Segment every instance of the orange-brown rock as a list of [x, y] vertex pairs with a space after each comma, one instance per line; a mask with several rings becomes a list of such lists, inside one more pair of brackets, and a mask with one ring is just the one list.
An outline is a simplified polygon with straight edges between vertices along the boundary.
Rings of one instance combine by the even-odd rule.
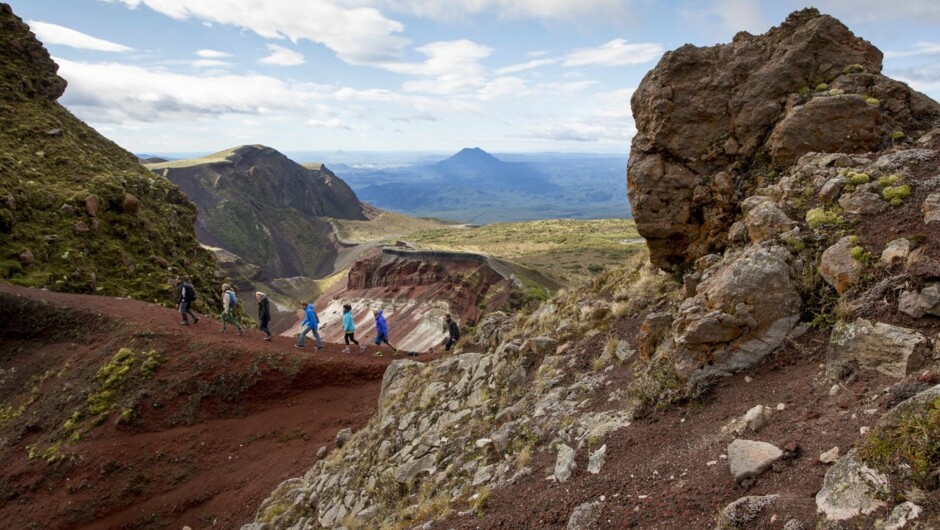
[[841, 22], [810, 8], [790, 14], [784, 23], [759, 36], [739, 32], [731, 43], [709, 47], [685, 46], [665, 54], [657, 66], [644, 77], [631, 100], [637, 131], [632, 143], [628, 169], [628, 193], [639, 232], [647, 239], [652, 262], [663, 269], [690, 266], [696, 258], [722, 250], [728, 242], [728, 230], [740, 215], [740, 202], [755, 192], [771, 171], [786, 168], [807, 152], [866, 152], [890, 141], [888, 134], [897, 131], [914, 138], [938, 125], [940, 104], [881, 74], [882, 53], [867, 41], [852, 34]]

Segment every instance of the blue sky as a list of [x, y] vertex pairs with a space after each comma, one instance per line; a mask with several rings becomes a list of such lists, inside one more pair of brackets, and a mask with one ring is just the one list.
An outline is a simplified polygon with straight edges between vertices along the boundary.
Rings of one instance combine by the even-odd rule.
[[885, 72], [938, 99], [940, 93], [940, 2], [933, 0], [820, 0], [814, 4], [795, 1], [721, 0], [703, 1], [597, 0], [11, 0], [14, 11], [29, 23], [54, 57], [70, 86], [60, 102], [107, 136], [135, 153], [211, 152], [246, 143], [261, 143], [283, 150], [429, 151], [448, 152], [475, 145], [494, 152], [530, 152], [549, 151], [627, 153], [634, 128], [628, 102], [633, 90], [664, 51], [686, 44], [707, 45], [729, 41], [737, 31], [763, 32], [782, 21], [790, 11], [810, 5], [835, 16], [886, 53]]

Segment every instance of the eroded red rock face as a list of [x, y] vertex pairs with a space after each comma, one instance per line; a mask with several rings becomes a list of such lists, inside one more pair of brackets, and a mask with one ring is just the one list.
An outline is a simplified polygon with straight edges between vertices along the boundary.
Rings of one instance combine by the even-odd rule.
[[807, 152], [865, 153], [890, 143], [891, 133], [915, 137], [930, 128], [940, 112], [936, 103], [899, 82], [881, 75], [882, 53], [869, 42], [852, 34], [841, 22], [812, 8], [792, 13], [783, 24], [758, 37], [741, 32], [728, 44], [709, 47], [684, 46], [663, 56], [656, 68], [646, 75], [630, 101], [638, 131], [632, 142], [628, 171], [628, 193], [639, 232], [647, 239], [653, 263], [663, 268], [688, 265], [701, 256], [724, 249], [728, 228], [739, 216], [739, 202], [754, 192], [771, 171], [788, 167]]
[[[375, 339], [374, 310], [383, 309], [389, 328], [389, 337], [392, 344], [400, 349], [426, 351], [441, 343], [444, 337], [443, 316], [449, 312], [461, 326], [476, 324], [484, 313], [505, 307], [509, 301], [512, 288], [511, 274], [507, 270], [497, 271], [501, 264], [484, 256], [472, 254], [385, 249], [370, 254], [353, 264], [345, 284], [336, 286], [317, 301], [316, 305], [322, 328], [321, 335], [326, 342], [343, 342], [342, 307], [346, 302], [352, 305], [357, 337], [367, 343]], [[292, 334], [299, 331], [296, 326], [285, 334]]]

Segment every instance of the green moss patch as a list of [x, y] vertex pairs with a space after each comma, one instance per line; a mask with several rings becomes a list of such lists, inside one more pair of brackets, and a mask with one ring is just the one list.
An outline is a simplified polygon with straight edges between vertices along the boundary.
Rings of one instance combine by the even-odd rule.
[[872, 430], [859, 445], [858, 454], [864, 460], [890, 472], [906, 471], [904, 480], [912, 483], [918, 487], [930, 490], [938, 489], [937, 479], [934, 475], [940, 468], [940, 396], [919, 407], [914, 407]]

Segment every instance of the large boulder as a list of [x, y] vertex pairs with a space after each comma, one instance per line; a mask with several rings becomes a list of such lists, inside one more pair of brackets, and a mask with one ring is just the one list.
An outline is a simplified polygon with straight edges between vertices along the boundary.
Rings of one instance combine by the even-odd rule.
[[858, 461], [854, 448], [827, 471], [822, 487], [816, 495], [817, 508], [830, 520], [844, 520], [871, 513], [887, 505], [881, 498], [888, 495], [888, 484], [887, 477]]
[[836, 375], [846, 364], [874, 370], [889, 376], [901, 379], [923, 367], [931, 355], [932, 349], [930, 339], [913, 330], [878, 322], [874, 323], [861, 318], [850, 323], [838, 322], [833, 330], [830, 339], [831, 358], [829, 371]]
[[726, 256], [722, 261], [706, 272], [707, 276], [698, 287], [696, 296], [683, 301], [672, 327], [677, 353], [675, 358], [677, 372], [683, 379], [736, 372], [751, 367], [780, 345], [799, 320], [802, 301], [791, 275], [790, 253], [781, 246], [772, 245], [767, 247], [753, 246]]
[[637, 128], [631, 147], [628, 170], [628, 192], [639, 232], [647, 239], [652, 262], [663, 269], [690, 265], [696, 258], [725, 248], [729, 228], [739, 217], [739, 203], [757, 190], [769, 166], [786, 167], [806, 152], [864, 152], [875, 148], [896, 130], [911, 138], [932, 129], [940, 118], [940, 105], [900, 83], [881, 76], [882, 53], [867, 41], [852, 34], [841, 22], [809, 8], [791, 14], [784, 23], [759, 36], [739, 32], [731, 43], [709, 47], [687, 45], [666, 54], [635, 90], [631, 102]]

